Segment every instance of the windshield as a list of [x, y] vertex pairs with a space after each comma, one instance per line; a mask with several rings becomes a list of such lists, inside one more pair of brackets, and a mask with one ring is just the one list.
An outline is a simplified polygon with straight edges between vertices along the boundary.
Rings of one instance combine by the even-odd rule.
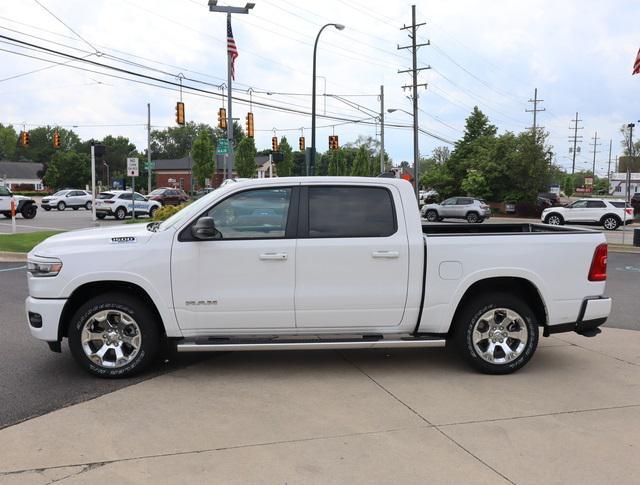
[[110, 199], [114, 197], [114, 194], [106, 192], [102, 193], [100, 193], [97, 198], [100, 199]]
[[148, 195], [160, 195], [164, 193], [164, 189], [156, 189], [149, 193], [151, 194]]
[[68, 191], [66, 190], [62, 190], [64, 191], [59, 191], [53, 194], [52, 197], [59, 197], [65, 195]]

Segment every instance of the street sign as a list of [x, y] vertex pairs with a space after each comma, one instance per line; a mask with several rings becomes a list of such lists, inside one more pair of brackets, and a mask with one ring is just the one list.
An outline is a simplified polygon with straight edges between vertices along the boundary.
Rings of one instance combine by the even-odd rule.
[[229, 148], [228, 139], [219, 139], [218, 142], [216, 149], [216, 154], [219, 155], [227, 155], [229, 152]]
[[149, 170], [149, 169], [153, 170], [155, 167], [155, 162], [151, 161], [153, 162], [145, 162], [144, 165], [145, 170]]
[[127, 158], [127, 172], [128, 176], [132, 177], [136, 177], [139, 175], [138, 158]]

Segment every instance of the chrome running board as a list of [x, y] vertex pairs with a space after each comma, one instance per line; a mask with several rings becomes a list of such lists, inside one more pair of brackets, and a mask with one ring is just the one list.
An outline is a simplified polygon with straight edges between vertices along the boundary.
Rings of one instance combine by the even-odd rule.
[[419, 338], [393, 339], [380, 339], [324, 340], [319, 339], [311, 340], [264, 340], [246, 341], [230, 340], [226, 342], [221, 342], [222, 339], [191, 341], [177, 343], [177, 352], [207, 352], [230, 351], [287, 350], [342, 349], [400, 348], [414, 348], [445, 347], [446, 340], [438, 338]]

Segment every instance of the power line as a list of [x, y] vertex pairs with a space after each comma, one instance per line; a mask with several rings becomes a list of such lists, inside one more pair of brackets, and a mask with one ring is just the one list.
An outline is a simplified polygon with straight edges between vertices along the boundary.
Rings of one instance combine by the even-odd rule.
[[80, 39], [88, 45], [94, 50], [96, 54], [100, 53], [93, 45], [78, 33], [50, 10], [43, 5], [39, 0], [34, 0], [36, 4], [37, 4], [57, 20]]

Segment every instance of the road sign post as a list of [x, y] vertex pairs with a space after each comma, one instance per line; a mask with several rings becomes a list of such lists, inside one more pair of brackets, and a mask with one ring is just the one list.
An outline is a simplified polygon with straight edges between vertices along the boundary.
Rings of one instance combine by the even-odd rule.
[[133, 157], [131, 158], [127, 158], [127, 174], [131, 177], [132, 183], [132, 193], [131, 191], [132, 199], [132, 216], [134, 220], [136, 218], [135, 211], [135, 179], [139, 174], [139, 162], [138, 158]]

